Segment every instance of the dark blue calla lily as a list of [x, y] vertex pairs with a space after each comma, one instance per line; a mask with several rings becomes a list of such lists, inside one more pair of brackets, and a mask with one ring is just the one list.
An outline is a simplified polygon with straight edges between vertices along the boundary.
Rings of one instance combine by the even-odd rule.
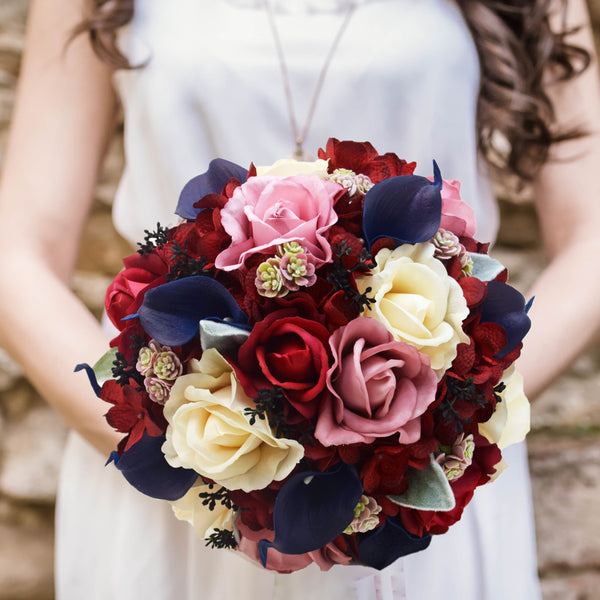
[[264, 539], [259, 542], [259, 551], [262, 564], [266, 566], [268, 548], [273, 547], [285, 554], [301, 554], [315, 550], [324, 546], [341, 534], [354, 518], [354, 509], [362, 494], [363, 488], [355, 468], [349, 465], [342, 464], [329, 472], [314, 471], [299, 473], [293, 476], [282, 486], [275, 501], [273, 517], [275, 534], [273, 542]]
[[80, 363], [74, 368], [74, 372], [78, 372], [84, 370], [88, 377], [91, 387], [92, 385], [93, 390], [97, 397], [100, 397], [101, 389], [102, 389], [98, 382], [94, 371], [92, 367], [86, 363]]
[[514, 288], [506, 283], [491, 280], [487, 285], [487, 294], [482, 304], [481, 322], [492, 322], [501, 325], [506, 332], [507, 344], [495, 357], [502, 358], [512, 351], [522, 340], [530, 328], [531, 323], [528, 312], [532, 304], [533, 298], [526, 304], [523, 295]]
[[210, 162], [208, 170], [204, 173], [193, 178], [186, 184], [181, 192], [175, 213], [185, 219], [194, 221], [200, 210], [192, 205], [208, 194], [216, 193], [220, 193], [225, 185], [231, 178], [235, 178], [242, 182], [246, 180], [248, 171], [242, 167], [234, 163], [218, 157]]
[[376, 184], [365, 196], [363, 214], [363, 230], [369, 247], [378, 239], [384, 237], [392, 238], [401, 243], [418, 243], [427, 241], [433, 237], [438, 230], [441, 220], [441, 198], [442, 178], [438, 167], [434, 160], [434, 181], [415, 175], [407, 175], [388, 178]]
[[177, 468], [172, 467], [167, 463], [161, 448], [165, 440], [165, 435], [154, 437], [144, 433], [141, 439], [133, 445], [119, 457], [116, 452], [112, 453], [107, 463], [114, 462], [117, 469], [121, 471], [126, 480], [135, 488], [142, 493], [154, 498], [172, 501], [179, 499], [189, 490], [198, 478], [198, 474], [191, 469]]
[[212, 278], [204, 276], [193, 276], [167, 283], [147, 291], [137, 315], [146, 333], [165, 346], [179, 346], [191, 340], [198, 332], [200, 320], [209, 318], [226, 319], [234, 323], [243, 324], [247, 323], [247, 317], [227, 288]]
[[399, 558], [425, 549], [429, 546], [431, 539], [430, 535], [419, 538], [408, 533], [401, 524], [388, 518], [384, 524], [375, 530], [373, 534], [363, 538], [358, 543], [358, 557], [361, 562], [376, 569], [381, 570], [388, 566]]

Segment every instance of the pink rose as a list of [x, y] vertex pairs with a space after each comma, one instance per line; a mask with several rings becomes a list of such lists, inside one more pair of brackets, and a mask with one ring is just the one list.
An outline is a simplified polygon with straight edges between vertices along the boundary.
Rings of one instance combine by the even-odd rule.
[[[307, 553], [297, 555], [283, 554], [274, 548], [270, 548], [267, 555], [267, 569], [282, 573], [290, 573], [304, 568], [314, 561], [322, 571], [326, 571], [336, 564], [349, 565], [352, 559], [338, 546], [335, 540], [321, 548]], [[262, 529], [254, 532], [239, 519], [235, 524], [241, 535], [238, 550], [245, 554], [256, 562], [260, 563], [258, 544], [260, 539], [267, 539], [271, 542], [274, 538], [274, 532], [269, 529]]]
[[399, 433], [399, 444], [409, 444], [418, 441], [420, 436], [420, 417], [435, 399], [437, 384], [436, 374], [430, 367], [429, 358], [407, 343], [394, 340], [392, 335], [381, 322], [369, 317], [358, 317], [334, 332], [329, 341], [334, 361], [327, 374], [326, 383], [331, 393], [322, 403], [314, 436], [325, 446], [358, 443], [371, 443], [376, 439]]
[[337, 184], [311, 176], [302, 175], [284, 178], [273, 176], [253, 177], [236, 189], [221, 212], [222, 225], [232, 239], [231, 245], [216, 257], [215, 264], [217, 268], [227, 271], [239, 268], [250, 255], [257, 253], [274, 253], [277, 246], [292, 241], [298, 241], [314, 259], [317, 267], [331, 261], [332, 252], [325, 235], [327, 231], [337, 220], [337, 215], [333, 209], [334, 199], [343, 189]]
[[440, 228], [450, 231], [458, 236], [474, 237], [476, 228], [475, 216], [473, 209], [460, 198], [460, 182], [455, 180], [444, 180], [441, 192], [442, 204], [442, 215]]

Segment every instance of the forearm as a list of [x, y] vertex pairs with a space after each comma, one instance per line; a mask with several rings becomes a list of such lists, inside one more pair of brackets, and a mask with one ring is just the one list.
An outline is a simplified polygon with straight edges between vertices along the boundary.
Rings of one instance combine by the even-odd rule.
[[557, 255], [542, 273], [530, 293], [536, 297], [530, 312], [532, 327], [524, 341], [523, 353], [516, 366], [523, 374], [528, 396], [532, 399], [544, 389], [574, 361], [578, 355], [598, 339], [600, 328], [600, 275], [598, 267], [598, 257], [600, 253], [600, 239], [583, 239], [574, 242]]
[[0, 277], [3, 282], [3, 292], [0, 298], [0, 343], [22, 366], [27, 376], [45, 398], [64, 418], [66, 422], [106, 456], [116, 447], [119, 437], [107, 424], [103, 416], [109, 406], [94, 395], [85, 375], [72, 372], [78, 362], [94, 363], [107, 349], [108, 342], [95, 319], [59, 278], [39, 260], [26, 254], [8, 260], [2, 259], [0, 263]]

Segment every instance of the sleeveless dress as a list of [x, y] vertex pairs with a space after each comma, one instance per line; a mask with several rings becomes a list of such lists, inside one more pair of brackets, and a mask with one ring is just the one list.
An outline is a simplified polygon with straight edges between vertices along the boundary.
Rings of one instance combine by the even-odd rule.
[[[113, 466], [104, 468], [104, 459], [73, 433], [65, 452], [57, 508], [56, 584], [58, 600], [130, 600], [140, 598], [163, 600], [296, 600], [310, 598], [333, 600], [536, 600], [539, 596], [526, 450], [523, 443], [505, 451], [510, 468], [495, 482], [477, 490], [461, 521], [442, 536], [434, 537], [428, 550], [400, 559], [381, 572], [365, 567], [338, 567], [323, 573], [314, 565], [290, 575], [278, 575], [255, 566], [236, 552], [207, 549], [188, 524], [176, 520], [168, 503], [147, 498], [130, 487]], [[113, 208], [117, 230], [133, 242], [143, 239], [144, 228], [175, 223], [173, 212], [181, 187], [193, 176], [205, 171], [211, 158], [224, 157], [241, 165], [266, 164], [290, 155], [294, 145], [276, 48], [262, 0], [137, 0], [134, 22], [122, 33], [122, 46], [132, 61], [145, 67], [116, 74], [116, 84], [124, 104], [126, 167]], [[497, 227], [497, 211], [476, 155], [475, 113], [480, 71], [476, 51], [458, 8], [451, 0], [354, 0], [356, 8], [330, 65], [304, 148], [315, 153], [331, 137], [371, 142], [381, 153], [390, 151], [418, 163], [417, 174], [432, 175], [431, 160], [436, 159], [445, 177], [462, 181], [462, 196], [476, 211], [479, 240], [492, 241]], [[348, 0], [271, 0], [288, 68], [297, 120], [302, 127], [321, 67], [347, 10]]]

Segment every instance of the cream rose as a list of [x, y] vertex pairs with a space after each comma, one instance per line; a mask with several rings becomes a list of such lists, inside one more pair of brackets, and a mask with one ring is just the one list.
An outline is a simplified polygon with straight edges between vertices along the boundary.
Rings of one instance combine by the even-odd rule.
[[175, 515], [179, 520], [187, 521], [193, 526], [196, 533], [200, 538], [205, 539], [209, 537], [216, 529], [222, 529], [233, 530], [233, 525], [235, 517], [235, 512], [231, 509], [217, 502], [213, 510], [203, 503], [204, 499], [200, 497], [200, 493], [213, 491], [200, 478], [188, 491], [183, 497], [171, 503], [172, 508]]
[[241, 489], [247, 492], [265, 487], [274, 480], [279, 481], [288, 476], [304, 454], [303, 446], [294, 440], [275, 437], [267, 421], [257, 420], [252, 427], [243, 412], [245, 408], [254, 407], [254, 402], [245, 393], [229, 363], [213, 348], [204, 352], [200, 361], [192, 360], [188, 366], [189, 373], [178, 378], [173, 386], [169, 399], [164, 408], [164, 415], [169, 424], [162, 449], [167, 461], [171, 466], [189, 468], [229, 489]]
[[497, 445], [501, 449], [523, 440], [530, 429], [530, 405], [523, 388], [523, 376], [512, 366], [503, 373], [502, 382], [506, 386], [500, 394], [501, 399], [491, 417], [487, 422], [479, 424], [479, 432], [491, 442]]
[[375, 257], [376, 265], [370, 275], [357, 278], [357, 285], [360, 292], [365, 293], [367, 288], [371, 287], [370, 296], [376, 300], [363, 314], [381, 321], [397, 340], [408, 342], [430, 357], [432, 368], [440, 378], [456, 356], [456, 348], [459, 343], [468, 343], [469, 339], [462, 329], [462, 323], [469, 311], [461, 289], [457, 282], [448, 275], [442, 263], [434, 257], [434, 246], [430, 243], [404, 244], [392, 250], [383, 248]]
[[255, 168], [258, 176], [268, 175], [285, 177], [297, 175], [313, 175], [326, 180], [328, 176], [328, 161], [320, 159], [314, 161], [308, 162], [288, 158], [286, 159], [281, 159], [269, 166], [259, 166]]

